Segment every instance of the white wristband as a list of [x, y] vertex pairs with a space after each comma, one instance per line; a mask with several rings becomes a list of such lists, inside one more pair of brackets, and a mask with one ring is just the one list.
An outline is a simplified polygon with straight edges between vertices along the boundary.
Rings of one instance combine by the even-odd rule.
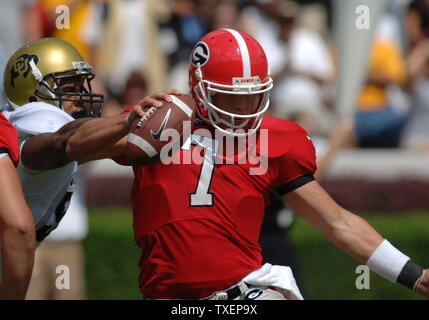
[[399, 275], [404, 266], [410, 258], [401, 252], [392, 245], [385, 239], [373, 253], [369, 259], [366, 264], [370, 270], [391, 281], [396, 282]]

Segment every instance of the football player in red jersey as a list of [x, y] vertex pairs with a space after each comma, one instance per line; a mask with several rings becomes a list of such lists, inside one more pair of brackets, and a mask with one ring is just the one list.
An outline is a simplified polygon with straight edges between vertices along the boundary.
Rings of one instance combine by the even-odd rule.
[[25, 201], [22, 191], [18, 175], [15, 168], [18, 163], [19, 157], [18, 138], [16, 130], [0, 112], [0, 222], [0, 240], [1, 248], [0, 267], [1, 271], [0, 284], [0, 299], [24, 299], [27, 291], [33, 268], [35, 244], [35, 234], [32, 215]]
[[[429, 297], [429, 272], [418, 266], [375, 231], [365, 220], [341, 207], [324, 191], [313, 177], [316, 170], [314, 147], [303, 129], [293, 122], [263, 116], [269, 105], [269, 95], [272, 85], [265, 53], [256, 40], [244, 33], [229, 29], [220, 29], [207, 34], [196, 45], [190, 58], [189, 71], [190, 91], [197, 105], [198, 114], [189, 139], [175, 156], [184, 159], [195, 150], [203, 152], [202, 161], [166, 165], [162, 162], [148, 167], [133, 167], [135, 177], [132, 196], [134, 238], [141, 251], [139, 284], [144, 298], [155, 299], [302, 299], [301, 295], [289, 268], [285, 266], [261, 265], [261, 250], [257, 240], [270, 189], [276, 189], [294, 210], [338, 247], [361, 263], [388, 279], [401, 283]], [[68, 147], [71, 154], [82, 161], [124, 155], [123, 142], [126, 137], [126, 122], [119, 122], [124, 116], [116, 116], [109, 119], [97, 119], [85, 124], [70, 138]], [[224, 141], [231, 136], [255, 142], [254, 150], [245, 161], [225, 162]], [[163, 94], [177, 94], [171, 91], [145, 97], [140, 106], [158, 103]], [[119, 162], [127, 161], [123, 158], [115, 158]], [[134, 109], [131, 105], [124, 113]]]

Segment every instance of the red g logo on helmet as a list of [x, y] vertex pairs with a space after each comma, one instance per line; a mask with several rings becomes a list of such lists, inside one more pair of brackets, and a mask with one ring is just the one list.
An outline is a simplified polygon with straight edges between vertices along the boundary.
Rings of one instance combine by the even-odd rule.
[[[197, 43], [192, 52], [189, 65], [189, 80], [190, 90], [197, 104], [197, 110], [200, 118], [226, 134], [235, 135], [243, 135], [234, 132], [238, 129], [247, 130], [246, 136], [259, 129], [263, 113], [267, 110], [269, 103], [269, 93], [273, 85], [272, 80], [269, 75], [268, 63], [264, 50], [256, 40], [249, 35], [232, 29], [220, 29], [208, 33]], [[213, 104], [211, 97], [217, 93], [236, 95], [261, 95], [260, 101], [256, 111], [251, 114], [238, 114], [229, 112]]]

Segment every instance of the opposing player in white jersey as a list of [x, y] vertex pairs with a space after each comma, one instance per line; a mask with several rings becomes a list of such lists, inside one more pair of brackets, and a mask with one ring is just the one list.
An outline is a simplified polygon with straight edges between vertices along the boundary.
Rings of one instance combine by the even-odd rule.
[[2, 110], [4, 116], [17, 128], [21, 158], [17, 169], [22, 184], [24, 195], [33, 216], [36, 230], [36, 239], [39, 243], [56, 227], [65, 213], [74, 189], [77, 163], [70, 158], [66, 151], [67, 140], [76, 128], [91, 117], [99, 117], [103, 103], [103, 96], [92, 92], [90, 82], [94, 77], [91, 67], [85, 62], [75, 48], [65, 41], [54, 38], [45, 38], [31, 43], [17, 50], [8, 61], [4, 75], [4, 88], [9, 103]]

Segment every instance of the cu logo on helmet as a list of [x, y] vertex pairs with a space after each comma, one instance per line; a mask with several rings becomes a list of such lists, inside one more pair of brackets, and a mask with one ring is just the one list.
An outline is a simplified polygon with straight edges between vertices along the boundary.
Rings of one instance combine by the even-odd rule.
[[209, 50], [208, 45], [203, 42], [199, 42], [195, 47], [192, 53], [192, 57], [191, 61], [194, 66], [199, 66], [197, 65], [203, 66], [208, 61], [209, 57]]
[[22, 54], [17, 60], [15, 64], [10, 70], [11, 86], [15, 88], [15, 84], [14, 80], [22, 73], [23, 77], [26, 78], [30, 71], [31, 70], [30, 66], [30, 62], [32, 59], [36, 65], [38, 62], [38, 58], [36, 55]]

